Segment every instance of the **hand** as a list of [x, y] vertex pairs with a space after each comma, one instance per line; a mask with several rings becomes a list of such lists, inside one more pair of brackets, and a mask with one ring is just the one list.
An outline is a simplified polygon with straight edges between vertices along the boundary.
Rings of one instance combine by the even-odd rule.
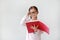
[[30, 27], [35, 31], [33, 32], [37, 32], [37, 30], [38, 26], [34, 26], [36, 25]]
[[28, 11], [27, 16], [30, 16], [30, 12], [29, 13]]
[[27, 15], [28, 16], [31, 14], [28, 12]]

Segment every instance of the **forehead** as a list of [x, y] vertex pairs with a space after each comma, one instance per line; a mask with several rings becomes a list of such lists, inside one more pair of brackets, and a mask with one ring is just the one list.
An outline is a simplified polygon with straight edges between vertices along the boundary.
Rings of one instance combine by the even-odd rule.
[[37, 10], [33, 8], [29, 10], [31, 11], [29, 12], [35, 12]]

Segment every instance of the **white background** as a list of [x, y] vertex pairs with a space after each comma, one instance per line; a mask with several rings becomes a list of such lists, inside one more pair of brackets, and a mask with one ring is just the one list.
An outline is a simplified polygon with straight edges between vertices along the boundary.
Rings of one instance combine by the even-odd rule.
[[60, 36], [60, 30], [59, 32], [60, 28], [60, 23], [59, 19], [60, 21], [59, 17], [60, 19], [59, 15], [60, 17], [59, 13], [60, 14], [59, 10], [60, 10], [59, 6], [60, 8], [59, 2], [60, 4], [60, 0], [0, 0], [0, 40], [25, 40], [26, 38], [26, 27], [20, 25], [20, 21], [24, 15], [28, 12], [28, 8], [33, 5], [37, 6], [39, 10], [39, 16], [38, 16], [40, 20], [41, 20], [48, 25], [48, 26], [50, 30], [50, 34], [49, 35], [45, 33], [43, 34], [42, 35], [42, 40], [60, 40], [59, 38]]

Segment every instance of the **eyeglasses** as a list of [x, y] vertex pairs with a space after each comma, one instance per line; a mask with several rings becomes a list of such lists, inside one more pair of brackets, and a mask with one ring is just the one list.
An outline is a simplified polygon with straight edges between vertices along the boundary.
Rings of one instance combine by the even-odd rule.
[[29, 12], [33, 14], [36, 13], [37, 13], [37, 11], [33, 12]]

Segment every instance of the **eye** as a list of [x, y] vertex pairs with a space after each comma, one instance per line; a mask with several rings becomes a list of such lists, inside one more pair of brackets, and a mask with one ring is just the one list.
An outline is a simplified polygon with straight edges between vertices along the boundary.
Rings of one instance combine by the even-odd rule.
[[34, 13], [36, 12], [31, 12]]
[[34, 11], [29, 13], [34, 14], [38, 11]]

